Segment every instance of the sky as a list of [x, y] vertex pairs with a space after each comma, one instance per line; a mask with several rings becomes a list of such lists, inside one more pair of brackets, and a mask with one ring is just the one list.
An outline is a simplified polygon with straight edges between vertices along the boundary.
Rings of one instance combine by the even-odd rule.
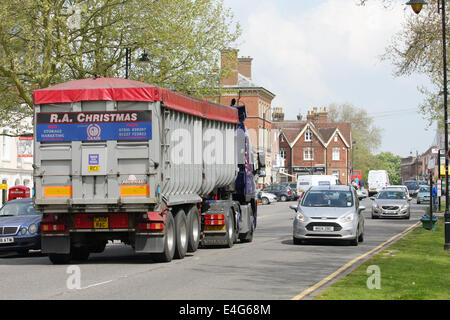
[[428, 122], [418, 111], [418, 106], [425, 98], [418, 90], [418, 86], [429, 86], [429, 81], [422, 75], [414, 75], [407, 77], [394, 77], [394, 68], [389, 61], [382, 61], [380, 57], [391, 42], [393, 37], [402, 27], [402, 23], [408, 15], [415, 15], [406, 4], [407, 0], [394, 0], [394, 4], [389, 8], [384, 8], [378, 0], [370, 0], [366, 6], [357, 6], [357, 0], [224, 0], [224, 5], [232, 10], [236, 21], [240, 23], [243, 33], [237, 44], [240, 56], [252, 56], [252, 81], [275, 94], [271, 107], [284, 107], [285, 119], [296, 119], [297, 113], [305, 114], [314, 107], [325, 107], [333, 103], [341, 104], [348, 103], [365, 110], [373, 117], [375, 125], [383, 130], [381, 147], [374, 152], [390, 152], [403, 157], [424, 152], [432, 145], [435, 134], [435, 125], [428, 126]]

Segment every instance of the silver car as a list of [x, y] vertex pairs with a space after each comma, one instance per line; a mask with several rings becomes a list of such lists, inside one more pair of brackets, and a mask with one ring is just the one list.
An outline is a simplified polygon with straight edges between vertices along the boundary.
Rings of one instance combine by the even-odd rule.
[[359, 242], [363, 242], [364, 232], [364, 217], [362, 212], [366, 208], [359, 205], [359, 201], [354, 188], [348, 186], [338, 185], [333, 185], [329, 186], [316, 186], [310, 188], [299, 202], [298, 206], [294, 205], [289, 207], [297, 212], [293, 225], [293, 238], [294, 244], [299, 244], [308, 239], [320, 239], [349, 240], [351, 245], [357, 246]]
[[376, 219], [382, 217], [396, 217], [410, 219], [410, 203], [411, 199], [407, 193], [403, 190], [397, 189], [387, 189], [382, 191], [375, 197], [370, 197], [373, 201], [372, 208], [372, 219]]
[[258, 196], [258, 197], [261, 201], [261, 203], [265, 205], [270, 204], [276, 202], [277, 202], [277, 196], [274, 194], [262, 191], [261, 191]]

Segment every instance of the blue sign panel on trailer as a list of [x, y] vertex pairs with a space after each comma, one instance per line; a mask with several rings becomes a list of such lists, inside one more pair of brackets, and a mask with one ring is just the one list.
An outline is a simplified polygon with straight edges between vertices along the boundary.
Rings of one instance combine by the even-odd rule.
[[152, 140], [152, 132], [151, 111], [119, 111], [115, 112], [71, 112], [37, 113], [36, 134], [36, 138], [38, 142], [61, 141], [91, 141], [114, 140]]

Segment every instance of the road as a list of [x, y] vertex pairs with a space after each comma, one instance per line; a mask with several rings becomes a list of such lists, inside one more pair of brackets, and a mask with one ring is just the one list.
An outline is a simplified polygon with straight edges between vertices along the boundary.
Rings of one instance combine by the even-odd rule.
[[[370, 215], [371, 201], [367, 198], [361, 202], [368, 209], [364, 211], [365, 220], [365, 241], [356, 247], [338, 243], [323, 242], [303, 245], [294, 245], [292, 239], [292, 224], [295, 213], [287, 207], [295, 202], [278, 203], [260, 207], [258, 225], [253, 242], [244, 244], [236, 243], [232, 249], [199, 249], [195, 254], [189, 254], [182, 260], [174, 260], [169, 263], [154, 263], [145, 255], [135, 255], [131, 248], [122, 244], [110, 244], [102, 254], [92, 254], [87, 262], [75, 266], [69, 265], [52, 265], [46, 256], [34, 251], [27, 257], [21, 257], [14, 254], [4, 254], [0, 256], [0, 299], [126, 299], [219, 300], [269, 300], [290, 299], [334, 272], [346, 263], [370, 250], [418, 221], [423, 213], [426, 206], [417, 205], [413, 199], [410, 220], [399, 220], [385, 219], [371, 220]], [[80, 287], [73, 289], [73, 275], [79, 271], [81, 278]]]

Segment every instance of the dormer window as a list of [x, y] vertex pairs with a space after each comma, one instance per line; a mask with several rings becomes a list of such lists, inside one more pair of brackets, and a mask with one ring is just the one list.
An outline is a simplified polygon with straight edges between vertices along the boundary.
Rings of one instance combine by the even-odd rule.
[[312, 132], [311, 130], [307, 130], [305, 133], [305, 142], [311, 142], [312, 140]]

